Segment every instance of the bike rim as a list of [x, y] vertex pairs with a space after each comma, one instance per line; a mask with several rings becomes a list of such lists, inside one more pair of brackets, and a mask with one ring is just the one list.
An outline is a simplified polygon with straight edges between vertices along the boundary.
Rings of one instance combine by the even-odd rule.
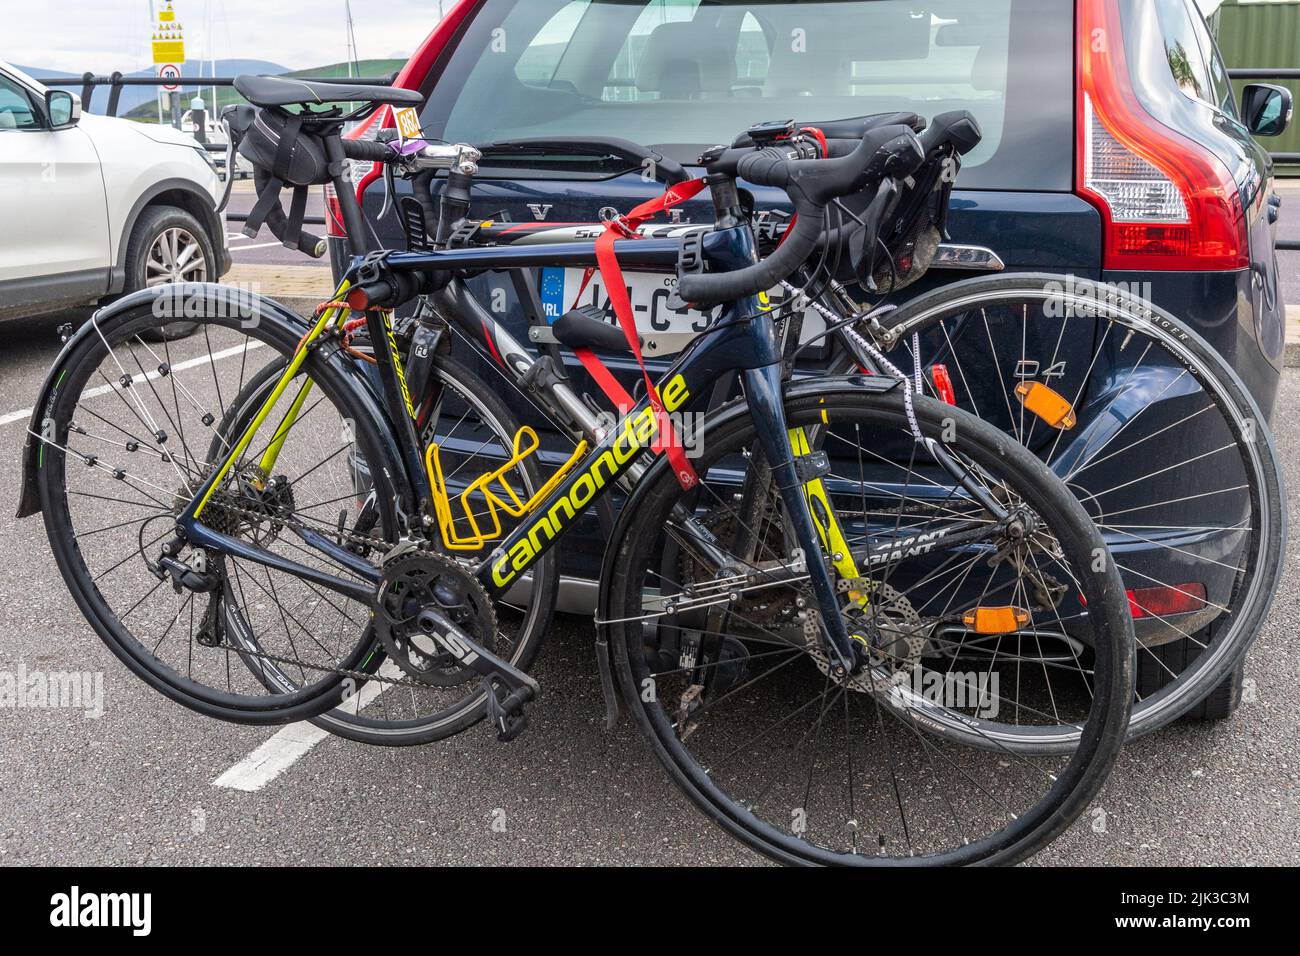
[[[1161, 624], [1166, 637], [1191, 641], [1198, 649], [1191, 663], [1177, 674], [1152, 650], [1167, 640], [1147, 645], [1138, 632], [1138, 658], [1163, 674], [1164, 686], [1135, 697], [1130, 737], [1151, 731], [1182, 715], [1241, 660], [1272, 600], [1277, 570], [1268, 559], [1281, 532], [1265, 496], [1266, 476], [1274, 471], [1267, 425], [1224, 384], [1223, 364], [1194, 345], [1190, 334], [1145, 304], [1121, 294], [1094, 295], [1058, 284], [993, 291], [974, 290], [906, 319], [892, 329], [897, 358], [912, 368], [911, 334], [921, 333], [924, 362], [948, 364], [960, 406], [996, 421], [1018, 440], [1035, 441], [1047, 433], [1040, 422], [1021, 429], [1016, 401], [977, 403], [964, 397], [980, 374], [1013, 375], [1006, 352], [989, 343], [1012, 341], [1011, 357], [1015, 361], [1015, 345], [1027, 346], [1027, 340], [1011, 333], [1036, 320], [1060, 326], [1060, 331], [1038, 336], [1044, 353], [1036, 358], [1031, 347], [1020, 359], [1051, 369], [1070, 322], [1104, 324], [1089, 355], [1089, 374], [1063, 393], [1083, 405], [1096, 383], [1088, 380], [1101, 352], [1131, 334], [1148, 342], [1142, 363], [1147, 369], [1169, 360], [1187, 371], [1168, 377], [1154, 389], [1160, 401], [1191, 381], [1205, 402], [1202, 412], [1184, 414], [1178, 426], [1155, 436], [1156, 425], [1134, 427], [1146, 413], [1140, 410], [1120, 432], [1126, 444], [1098, 447], [1090, 453], [1093, 463], [1121, 465], [1126, 451], [1142, 449], [1151, 461], [1129, 478], [1114, 482], [1123, 493], [1141, 490], [1124, 482], [1148, 473], [1190, 466], [1213, 485], [1191, 493], [1193, 506], [1219, 501], [1218, 490], [1237, 492], [1246, 518], [1225, 529], [1210, 521], [1160, 528], [1159, 533], [1192, 537], [1223, 531], [1245, 535], [1227, 597], [1207, 595], [1201, 610], [1217, 614], [1209, 636], [1179, 623], [1179, 617], [1148, 609], [1142, 590], [1156, 588], [1192, 603], [1200, 591], [1183, 585], [1199, 583], [1194, 573], [1175, 581], [1127, 563], [1125, 545], [1150, 545], [1157, 534], [1142, 534], [1143, 509], [1183, 502], [1138, 497], [1119, 510], [1128, 514], [1109, 517], [1104, 507], [1112, 488], [1090, 485], [1063, 465], [1067, 453], [1058, 441], [1034, 450], [1066, 479], [1108, 539], [1140, 613], [1138, 625]], [[1219, 578], [1223, 562], [1211, 551], [1203, 557], [1176, 538], [1159, 549], [1183, 565], [1192, 560]], [[957, 354], [961, 342], [951, 327], [961, 321], [974, 328], [983, 372], [965, 371]], [[1190, 429], [1197, 429], [1198, 450], [1191, 455], [1169, 456], [1164, 450]], [[1217, 442], [1204, 441], [1207, 423], [1223, 437]], [[1237, 470], [1235, 481], [1225, 482], [1224, 463]], [[1070, 739], [1041, 741], [1045, 746], [1070, 746]], [[922, 379], [930, 395], [936, 392], [929, 374]], [[1021, 309], [1009, 318], [989, 313]], [[1043, 314], [1050, 302], [1054, 315]]]
[[[630, 548], [631, 576], [644, 578], [642, 584], [629, 587], [627, 593], [643, 592], [624, 606], [611, 640], [625, 639], [633, 644], [628, 656], [630, 690], [641, 703], [638, 714], [644, 716], [648, 728], [668, 756], [667, 762], [675, 777], [702, 801], [726, 815], [728, 828], [750, 840], [757, 834], [759, 850], [811, 862], [858, 863], [915, 861], [942, 862], [967, 862], [1019, 851], [1032, 834], [1038, 834], [1060, 807], [1074, 800], [1077, 809], [1099, 779], [1085, 785], [1080, 781], [1107, 766], [1122, 734], [1125, 706], [1112, 696], [1106, 699], [1099, 688], [1124, 684], [1111, 669], [1112, 627], [1122, 634], [1126, 626], [1113, 604], [1108, 619], [1093, 624], [1107, 650], [1093, 664], [1098, 685], [1090, 690], [1085, 702], [1076, 702], [1075, 725], [1083, 728], [1075, 737], [1070, 754], [1046, 756], [1030, 749], [1027, 754], [1001, 741], [992, 721], [973, 721], [969, 712], [957, 706], [925, 709], [897, 706], [913, 685], [919, 687], [921, 682], [905, 681], [887, 691], [843, 693], [840, 701], [832, 701], [832, 707], [844, 707], [848, 757], [842, 761], [849, 769], [845, 777], [853, 778], [853, 753], [860, 759], [868, 754], [874, 741], [876, 757], [883, 753], [903, 764], [911, 760], [911, 777], [904, 783], [882, 772], [879, 759], [873, 770], [857, 767], [862, 776], [856, 787], [858, 805], [854, 806], [853, 786], [817, 781], [818, 789], [846, 793], [848, 811], [842, 823], [857, 820], [853, 835], [864, 839], [849, 846], [828, 841], [824, 830], [820, 842], [794, 832], [788, 814], [804, 810], [803, 825], [810, 826], [811, 808], [797, 803], [779, 806], [779, 815], [788, 815], [778, 823], [772, 819], [774, 792], [790, 788], [767, 780], [756, 801], [738, 790], [729, 790], [722, 778], [728, 762], [735, 762], [741, 752], [761, 749], [797, 763], [797, 753], [811, 750], [805, 794], [812, 791], [813, 772], [824, 773], [818, 757], [817, 742], [825, 731], [825, 687], [818, 688], [815, 675], [809, 697], [806, 674], [802, 697], [784, 686], [799, 679], [790, 675], [808, 663], [804, 654], [782, 652], [773, 633], [764, 634], [768, 647], [750, 654], [751, 665], [762, 659], [768, 662], [756, 676], [735, 679], [730, 702], [721, 696], [710, 706], [739, 708], [760, 683], [768, 681], [783, 688], [785, 706], [770, 715], [774, 720], [749, 728], [749, 732], [718, 737], [718, 743], [703, 744], [704, 727], [688, 730], [688, 740], [682, 740], [682, 727], [690, 728], [689, 706], [694, 706], [690, 688], [679, 697], [677, 686], [665, 687], [665, 677], [680, 669], [653, 663], [636, 651], [642, 636], [633, 629], [648, 627], [635, 612], [647, 606], [644, 581], [652, 580], [656, 572], [636, 570], [655, 558], [650, 544]], [[1041, 790], [1031, 805], [1019, 807], [1002, 827], [979, 837], [969, 832], [944, 851], [928, 850], [914, 817], [908, 823], [904, 803], [913, 808], [916, 800], [932, 799], [931, 810], [948, 801], [952, 793], [963, 793], [975, 801], [989, 798], [1009, 777], [1032, 766], [1052, 776], [1040, 779]], [[1025, 695], [1011, 703], [1001, 696], [1002, 707], [1015, 704], [1017, 718], [1033, 719], [1028, 667], [1018, 676], [1017, 693]], [[878, 813], [891, 804], [899, 806], [897, 822], [874, 833], [865, 828], [871, 815], [864, 807], [869, 804]], [[1100, 609], [1102, 576], [1084, 573], [1078, 582], [1084, 592], [1094, 595], [1092, 606]], [[877, 720], [875, 737], [859, 740], [847, 731], [850, 726], [857, 732], [858, 717]], [[1073, 503], [1063, 496], [1064, 508], [1073, 510], [1075, 525], [1072, 532], [1096, 542]], [[931, 777], [948, 776], [957, 778], [940, 787], [932, 778], [928, 787], [922, 785], [927, 762]], [[1021, 663], [1004, 654], [998, 669], [1021, 669]], [[1066, 709], [1064, 688], [1057, 688], [1054, 708]], [[707, 485], [719, 471], [696, 466]], [[967, 573], [963, 583], [953, 590], [978, 589]], [[896, 562], [881, 583], [901, 573], [902, 562]], [[1083, 552], [1077, 540], [1072, 555], [1076, 568]], [[900, 589], [903, 595], [924, 593], [925, 586]], [[1053, 684], [1050, 676], [1034, 691], [1039, 695]], [[942, 709], [948, 712], [950, 719], [942, 722], [931, 719]], [[943, 663], [930, 668], [918, 663], [916, 671], [938, 672]], [[718, 452], [715, 437], [708, 445], [710, 459]], [[1009, 733], [1005, 740], [1024, 742], [1019, 733]], [[965, 731], [960, 740], [950, 732], [957, 727]], [[1037, 718], [1047, 724], [1046, 716], [1057, 716], [1038, 711]], [[652, 512], [656, 517], [668, 506], [660, 504]], [[724, 663], [708, 665], [715, 669], [728, 666], [723, 658]], [[996, 786], [986, 786], [993, 778], [1002, 781]], [[961, 566], [956, 564], [949, 570], [958, 575]], [[957, 820], [963, 814], [953, 809], [951, 816]], [[675, 613], [689, 607], [683, 600]], [[996, 468], [992, 461], [985, 461], [982, 466]], [[863, 714], [854, 716], [860, 703]], [[720, 751], [726, 760], [714, 759]], [[746, 775], [737, 771], [733, 780]], [[647, 706], [645, 695], [654, 698]], [[870, 790], [870, 801], [862, 798]], [[991, 660], [986, 669], [995, 670]], [[646, 518], [650, 528], [656, 522]], [[935, 651], [927, 647], [927, 657]], [[742, 639], [748, 647], [751, 638]], [[837, 478], [845, 477], [836, 469]]]

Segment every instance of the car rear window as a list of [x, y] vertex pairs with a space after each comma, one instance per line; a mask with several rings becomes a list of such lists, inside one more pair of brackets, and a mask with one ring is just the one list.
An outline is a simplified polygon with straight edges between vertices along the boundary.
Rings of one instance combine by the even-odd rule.
[[423, 119], [427, 135], [468, 142], [599, 134], [628, 139], [659, 148], [678, 161], [692, 163], [704, 147], [728, 140], [755, 122], [776, 119], [825, 120], [907, 109], [928, 117], [952, 109], [969, 109], [981, 123], [985, 140], [968, 158], [961, 177], [964, 188], [1069, 189], [1072, 171], [1073, 113], [1072, 0], [952, 0], [928, 3], [888, 0], [486, 0], [431, 88]]
[[1156, 9], [1170, 71], [1181, 90], [1187, 95], [1225, 112], [1235, 119], [1237, 115], [1233, 91], [1212, 37], [1198, 8], [1182, 0], [1156, 0]]

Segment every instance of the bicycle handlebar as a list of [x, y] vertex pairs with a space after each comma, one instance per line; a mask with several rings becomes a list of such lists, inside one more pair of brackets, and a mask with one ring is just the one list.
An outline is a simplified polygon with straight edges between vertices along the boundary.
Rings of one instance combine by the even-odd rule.
[[366, 162], [389, 163], [395, 161], [399, 155], [386, 144], [379, 141], [343, 139], [343, 152], [348, 159]]
[[687, 273], [679, 276], [678, 295], [685, 301], [701, 308], [758, 294], [772, 288], [790, 275], [814, 253], [826, 227], [825, 209], [831, 201], [874, 185], [877, 189], [886, 178], [901, 179], [911, 175], [922, 163], [926, 155], [915, 133], [907, 126], [888, 126], [868, 131], [847, 155], [826, 159], [802, 158], [802, 151], [779, 145], [759, 150], [725, 150], [709, 167], [711, 175], [735, 175], [751, 183], [784, 189], [791, 201], [798, 219], [779, 248], [769, 257], [742, 269], [723, 273]]

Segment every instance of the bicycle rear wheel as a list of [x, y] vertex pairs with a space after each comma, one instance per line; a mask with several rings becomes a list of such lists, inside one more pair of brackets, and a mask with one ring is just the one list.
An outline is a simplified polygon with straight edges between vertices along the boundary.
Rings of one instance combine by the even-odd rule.
[[[178, 537], [176, 521], [200, 486], [228, 454], [229, 442], [218, 438], [233, 400], [258, 368], [284, 369], [304, 330], [272, 314], [249, 317], [235, 310], [205, 309], [197, 333], [184, 342], [149, 343], [144, 336], [159, 324], [153, 302], [95, 324], [66, 357], [45, 421], [37, 487], [52, 551], [72, 596], [100, 638], [132, 671], [168, 697], [205, 715], [240, 723], [275, 724], [310, 718], [343, 700], [370, 650], [368, 605], [258, 561], [195, 548]], [[323, 351], [313, 351], [201, 514], [202, 523], [263, 551], [337, 577], [361, 580], [310, 546], [299, 530], [331, 536], [349, 533], [361, 510], [349, 466], [360, 458], [400, 474], [358, 383]], [[394, 494], [377, 501], [372, 533], [392, 539], [398, 530]], [[163, 569], [168, 559], [186, 565], [197, 584], [183, 586]], [[290, 682], [267, 681], [270, 671], [293, 674]], [[289, 408], [300, 398], [294, 426], [285, 428]], [[267, 450], [283, 443], [270, 471]], [[205, 296], [203, 286], [175, 293]]]
[[[1101, 530], [1118, 563], [1130, 599], [1138, 645], [1138, 676], [1129, 736], [1138, 737], [1190, 712], [1219, 685], [1231, 680], [1268, 614], [1280, 578], [1286, 535], [1281, 471], [1267, 423], [1237, 375], [1208, 343], [1163, 310], [1113, 287], [1057, 275], [1018, 274], [975, 278], [945, 286], [908, 303], [883, 319], [897, 339], [889, 358], [909, 372], [914, 366], [912, 334], [920, 336], [924, 388], [936, 396], [936, 368], [958, 405], [1003, 429], [1031, 450], [1067, 483]], [[1030, 408], [1068, 410], [1073, 419], [1055, 427]], [[868, 356], [841, 356], [828, 373], [845, 374]]]
[[[638, 486], [612, 541], [601, 626], [628, 706], [673, 780], [707, 815], [752, 848], [783, 862], [842, 865], [1011, 863], [1026, 857], [1060, 834], [1098, 792], [1122, 743], [1132, 689], [1132, 639], [1119, 581], [1095, 528], [1070, 493], [1035, 458], [999, 430], [930, 399], [916, 399], [916, 423], [925, 439], [941, 443], [981, 492], [1026, 521], [1020, 537], [970, 490], [952, 483], [913, 439], [902, 394], [880, 395], [831, 380], [823, 396], [786, 401], [790, 425], [816, 429], [831, 462], [826, 491], [863, 579], [840, 582], [846, 627], [870, 646], [870, 668], [847, 680], [832, 673], [816, 632], [817, 603], [790, 548], [783, 504], [766, 479], [750, 414], [724, 413], [703, 430], [700, 490], [684, 493], [662, 459]], [[683, 509], [708, 526], [724, 556], [720, 564], [683, 524]], [[1048, 665], [1039, 651], [1049, 632], [1070, 636], [1072, 652]], [[1032, 743], [1072, 740], [1064, 754], [1043, 757]]]
[[[359, 666], [365, 678], [355, 680], [348, 698], [312, 722], [338, 736], [378, 746], [421, 746], [459, 733], [484, 718], [487, 697], [471, 671], [443, 686], [423, 685], [406, 677], [372, 636], [373, 648]], [[447, 356], [434, 357], [431, 387], [421, 406], [427, 441], [438, 441], [449, 487], [459, 488], [505, 462], [520, 424], [504, 403], [481, 379]], [[496, 606], [493, 651], [523, 670], [529, 667], [539, 651], [553, 617], [558, 585], [558, 564], [554, 551], [540, 559], [523, 583]], [[272, 365], [253, 376], [231, 405], [233, 415], [213, 440], [218, 444], [245, 428], [277, 380], [277, 370]], [[354, 466], [356, 499], [375, 502], [395, 496], [382, 469], [372, 469], [360, 458]], [[531, 497], [545, 482], [535, 455], [524, 459], [507, 478], [523, 501]], [[273, 663], [259, 665], [254, 672], [270, 686], [291, 687], [298, 679], [291, 668], [277, 668]], [[381, 544], [358, 543], [357, 552], [377, 563], [397, 541], [394, 537]], [[479, 552], [441, 552], [469, 569], [484, 556]], [[368, 527], [378, 513], [358, 519], [367, 537], [378, 537], [381, 529]], [[438, 413], [434, 416], [431, 395], [439, 394]]]

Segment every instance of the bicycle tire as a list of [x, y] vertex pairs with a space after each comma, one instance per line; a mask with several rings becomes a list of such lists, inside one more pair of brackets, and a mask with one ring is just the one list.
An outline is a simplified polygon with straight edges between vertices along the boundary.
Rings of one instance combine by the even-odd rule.
[[[646, 693], [654, 679], [643, 646], [643, 570], [675, 500], [682, 494], [670, 470], [661, 459], [639, 484], [614, 533], [606, 563], [609, 579], [602, 605], [602, 631], [609, 648], [624, 703], [672, 780], [705, 815], [754, 850], [785, 864], [841, 865], [1004, 864], [1021, 861], [1062, 833], [1099, 791], [1122, 745], [1132, 691], [1133, 655], [1131, 623], [1125, 613], [1118, 575], [1112, 561], [1083, 575], [1082, 586], [1088, 596], [1088, 616], [1097, 623], [1096, 681], [1084, 728], [1044, 799], [1001, 830], [940, 854], [904, 853], [896, 857], [840, 852], [810, 843], [758, 816], [746, 802], [724, 791], [713, 768], [698, 762], [675, 730], [658, 693]], [[956, 412], [962, 448], [969, 458], [1019, 476], [1018, 488], [1038, 513], [1052, 516], [1049, 524], [1069, 553], [1077, 558], [1104, 550], [1098, 532], [1072, 494], [1037, 459], [999, 430], [964, 413]], [[863, 389], [846, 389], [845, 380], [828, 380], [823, 394], [785, 401], [790, 426], [829, 422], [832, 427], [851, 418], [906, 432], [909, 418], [901, 394], [872, 394]], [[754, 424], [748, 413], [712, 416], [702, 430], [704, 454], [696, 469], [702, 477], [729, 451], [753, 446]], [[916, 421], [928, 436], [940, 435], [954, 417], [954, 409], [919, 396], [915, 404]], [[959, 727], [941, 728], [925, 723], [914, 733], [935, 736], [960, 735]], [[764, 751], [777, 745], [764, 742]]]
[[[1236, 444], [1244, 473], [1250, 481], [1251, 509], [1259, 524], [1243, 579], [1203, 650], [1170, 656], [1162, 644], [1147, 648], [1139, 640], [1137, 693], [1128, 735], [1132, 740], [1190, 714], [1219, 686], [1232, 680], [1269, 613], [1280, 582], [1287, 537], [1284, 485], [1280, 460], [1267, 421], [1241, 379], [1206, 340], [1165, 310], [1124, 290], [1054, 274], [1018, 273], [967, 279], [927, 292], [885, 316], [882, 324], [899, 334], [894, 360], [911, 372], [910, 337], [915, 333], [938, 341], [944, 323], [980, 308], [991, 311], [997, 303], [1041, 302], [1053, 295], [1081, 313], [1090, 308], [1159, 344], [1186, 364], [1218, 409]], [[850, 354], [840, 352], [826, 370], [829, 375], [845, 374], [858, 364]], [[1175, 673], [1165, 661], [1176, 658], [1187, 663]], [[985, 367], [985, 372], [1005, 375], [1008, 369]], [[1141, 588], [1142, 580], [1130, 574], [1130, 583]], [[1112, 532], [1106, 536], [1113, 546], [1118, 536]]]
[[[149, 651], [122, 622], [138, 605], [123, 614], [106, 599], [79, 543], [79, 534], [72, 516], [66, 479], [70, 427], [81, 396], [91, 397], [92, 376], [110, 357], [121, 367], [116, 354], [121, 342], [141, 342], [140, 335], [157, 325], [152, 296], [143, 305], [93, 322], [92, 333], [75, 340], [61, 363], [60, 385], [45, 414], [52, 433], [37, 479], [44, 520], [53, 555], [73, 599], [98, 636], [131, 671], [163, 695], [203, 715], [235, 723], [273, 725], [308, 719], [336, 705], [345, 693], [344, 677], [317, 667], [327, 675], [311, 685], [280, 694], [262, 685], [265, 694], [228, 693], [188, 677], [155, 655], [162, 643]], [[325, 353], [308, 353], [303, 373], [343, 417], [352, 422], [356, 445], [396, 474], [398, 466], [378, 432], [377, 413], [356, 379]], [[253, 342], [279, 355], [282, 363], [294, 352], [304, 330], [268, 313], [251, 323], [246, 316], [216, 308], [199, 319], [199, 333], [191, 341], [197, 347], [200, 338], [225, 332], [245, 336], [244, 361]], [[350, 651], [331, 663], [341, 670], [359, 666], [369, 646], [359, 637]], [[380, 519], [390, 532], [396, 532], [396, 513], [391, 499], [382, 503]], [[178, 366], [156, 380], [177, 380]], [[226, 648], [227, 674], [230, 654], [241, 656], [237, 650]], [[142, 381], [153, 383], [141, 368]], [[191, 618], [191, 652], [195, 640]], [[180, 417], [180, 398], [173, 392]], [[213, 376], [216, 381], [216, 361], [212, 358]]]

